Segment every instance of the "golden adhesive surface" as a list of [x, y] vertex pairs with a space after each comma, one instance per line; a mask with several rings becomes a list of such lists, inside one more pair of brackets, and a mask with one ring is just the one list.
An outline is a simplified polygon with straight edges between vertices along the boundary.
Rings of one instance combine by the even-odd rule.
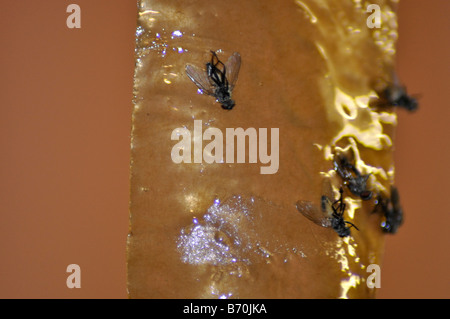
[[[391, 81], [397, 34], [396, 15], [391, 1], [371, 1], [381, 6], [382, 28], [369, 28], [366, 1], [329, 0], [279, 1], [275, 4], [270, 1], [156, 1], [140, 0], [136, 37], [136, 62], [132, 141], [130, 228], [127, 248], [128, 268], [128, 290], [130, 298], [337, 298], [374, 297], [375, 289], [366, 287], [367, 265], [381, 263], [384, 241], [378, 214], [372, 214], [374, 200], [364, 202], [346, 190], [344, 196], [347, 207], [345, 218], [359, 226], [359, 232], [352, 228], [350, 237], [340, 238], [332, 229], [318, 226], [300, 214], [295, 205], [298, 200], [307, 200], [319, 205], [323, 178], [330, 178], [336, 192], [342, 181], [333, 168], [333, 152], [351, 150], [355, 157], [355, 166], [364, 174], [371, 174], [367, 184], [375, 192], [386, 192], [394, 177], [392, 154], [396, 115], [391, 109], [375, 110], [368, 105], [380, 87]], [[258, 159], [256, 163], [241, 163], [224, 161], [220, 163], [174, 163], [170, 155], [177, 141], [170, 138], [177, 127], [192, 132], [192, 145], [199, 142], [204, 147], [210, 142], [195, 134], [195, 121], [201, 121], [202, 132], [209, 128], [217, 128], [225, 133], [227, 128], [256, 128], [279, 129], [279, 168], [275, 174], [261, 174], [260, 167], [267, 166]], [[233, 52], [239, 52], [243, 61], [233, 95], [236, 105], [232, 110], [223, 110], [211, 95], [200, 94], [184, 71], [187, 64], [203, 67], [211, 58], [210, 50], [215, 51], [224, 63]]]

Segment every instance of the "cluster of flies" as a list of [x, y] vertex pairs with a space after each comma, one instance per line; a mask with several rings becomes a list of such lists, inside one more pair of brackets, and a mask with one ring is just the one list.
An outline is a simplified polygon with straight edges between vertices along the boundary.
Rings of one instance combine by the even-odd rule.
[[[325, 179], [321, 198], [320, 209], [315, 205], [308, 201], [298, 201], [296, 206], [299, 212], [312, 221], [323, 227], [330, 227], [337, 232], [340, 237], [345, 237], [350, 235], [350, 227], [360, 230], [354, 224], [344, 219], [344, 214], [346, 206], [343, 199], [344, 187], [348, 188], [351, 194], [365, 201], [371, 200], [374, 196], [372, 191], [368, 189], [367, 182], [370, 174], [362, 174], [348, 159], [344, 154], [335, 154], [333, 164], [336, 172], [342, 180], [342, 185], [339, 190], [340, 194], [339, 198], [335, 201], [332, 191], [330, 179]], [[397, 189], [392, 186], [390, 196], [386, 197], [380, 193], [376, 195], [373, 213], [379, 213], [383, 216], [381, 226], [383, 232], [392, 234], [396, 233], [399, 227], [403, 222], [403, 212], [399, 200], [399, 195]]]
[[[206, 70], [190, 64], [186, 65], [186, 74], [202, 93], [215, 97], [223, 109], [230, 110], [235, 106], [235, 102], [232, 98], [232, 93], [238, 77], [241, 63], [241, 57], [239, 53], [235, 52], [230, 56], [226, 63], [221, 62], [215, 51], [211, 51], [211, 60], [206, 63]], [[330, 181], [326, 180], [324, 184], [324, 189], [321, 197], [320, 208], [308, 201], [298, 201], [296, 205], [299, 212], [315, 223], [323, 227], [331, 227], [341, 237], [349, 236], [352, 227], [359, 231], [356, 225], [344, 219], [346, 205], [343, 198], [344, 190], [342, 185], [339, 190], [339, 199], [334, 198]], [[365, 201], [371, 200], [374, 193], [367, 188], [367, 181], [370, 174], [363, 175], [344, 155], [335, 155], [334, 162], [334, 169], [343, 181], [343, 185], [354, 195]], [[392, 185], [389, 198], [377, 193], [375, 200], [375, 206], [373, 212], [380, 212], [384, 218], [380, 226], [385, 233], [395, 234], [403, 221], [403, 212], [399, 202], [399, 195], [397, 189]], [[401, 107], [409, 111], [415, 111], [418, 107], [417, 99], [408, 95], [404, 87], [397, 85], [390, 85], [379, 94], [381, 106], [390, 106]]]

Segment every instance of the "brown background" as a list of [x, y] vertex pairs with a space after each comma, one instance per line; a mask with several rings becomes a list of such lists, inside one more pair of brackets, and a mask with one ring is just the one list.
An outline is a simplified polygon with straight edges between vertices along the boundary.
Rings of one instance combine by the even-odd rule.
[[[129, 175], [129, 145], [130, 141], [134, 58], [134, 37], [137, 10], [135, 1], [112, 0], [82, 1], [2, 1], [0, 5], [1, 68], [0, 99], [0, 144], [1, 150], [0, 183], [0, 298], [126, 298], [126, 282], [125, 251], [128, 228]], [[450, 137], [448, 96], [450, 44], [448, 40], [450, 32], [450, 1], [402, 0], [399, 13], [398, 74], [410, 92], [420, 94], [421, 109], [412, 115], [400, 110], [396, 140], [396, 183], [400, 191], [407, 220], [397, 235], [388, 237], [378, 298], [450, 298], [450, 258], [448, 246], [450, 242], [448, 191], [450, 152], [448, 141]], [[81, 29], [67, 29], [66, 24], [66, 6], [76, 2], [81, 8]], [[73, 262], [81, 266], [81, 289], [68, 289], [66, 285], [66, 267]]]

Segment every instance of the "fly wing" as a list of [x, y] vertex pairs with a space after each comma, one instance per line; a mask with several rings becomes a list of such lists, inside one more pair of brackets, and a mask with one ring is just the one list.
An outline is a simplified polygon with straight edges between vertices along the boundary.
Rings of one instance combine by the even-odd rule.
[[322, 186], [321, 207], [322, 212], [331, 219], [334, 212], [341, 213], [345, 208], [345, 204], [338, 198], [336, 198], [331, 182], [331, 181], [328, 177], [323, 180]]
[[333, 214], [333, 204], [334, 204], [328, 196], [323, 195], [321, 198], [321, 210], [324, 215], [329, 218], [331, 218]]
[[237, 80], [240, 68], [241, 62], [241, 57], [239, 53], [238, 52], [234, 52], [225, 64], [226, 72], [226, 77], [228, 81], [230, 92], [234, 87]]
[[331, 220], [327, 215], [327, 214], [322, 211], [315, 205], [312, 202], [300, 200], [296, 202], [296, 206], [299, 212], [304, 216], [318, 225], [322, 226], [323, 227], [330, 227], [331, 225]]
[[322, 196], [327, 196], [330, 201], [334, 202], [334, 198], [335, 198], [333, 189], [330, 178], [324, 178], [322, 182]]
[[186, 66], [186, 73], [191, 80], [195, 83], [197, 87], [205, 93], [209, 95], [214, 95], [214, 88], [211, 84], [207, 75], [206, 71], [202, 70], [199, 68], [195, 66], [189, 64], [187, 65]]

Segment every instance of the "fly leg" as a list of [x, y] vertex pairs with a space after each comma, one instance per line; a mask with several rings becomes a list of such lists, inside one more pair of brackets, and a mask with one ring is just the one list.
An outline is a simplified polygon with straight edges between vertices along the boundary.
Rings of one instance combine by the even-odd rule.
[[352, 223], [348, 221], [344, 221], [345, 223], [350, 225], [350, 228], [353, 227], [357, 230], [359, 231], [359, 230], [356, 225], [355, 225]]

